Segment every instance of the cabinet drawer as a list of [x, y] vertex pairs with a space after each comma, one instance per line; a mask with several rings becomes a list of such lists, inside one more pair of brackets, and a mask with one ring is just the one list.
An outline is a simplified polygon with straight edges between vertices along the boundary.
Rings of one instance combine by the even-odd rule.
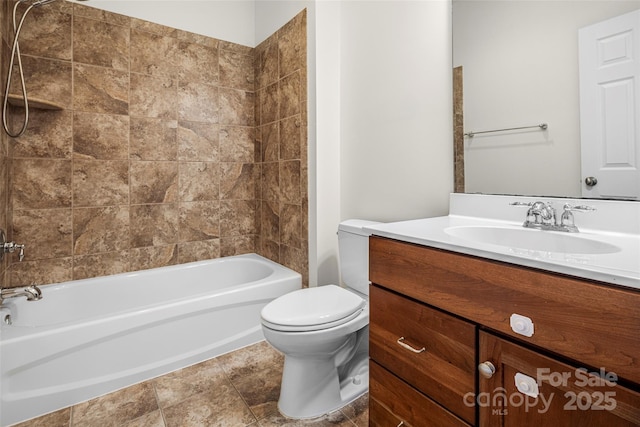
[[423, 304], [376, 286], [370, 286], [370, 354], [371, 358], [440, 404], [470, 423], [475, 423], [475, 407], [465, 404], [464, 395], [475, 391], [475, 349], [476, 337], [474, 325], [434, 309]]
[[[401, 422], [395, 423], [398, 419], [406, 425], [425, 427], [468, 427], [469, 425], [419, 392], [373, 361], [370, 361], [370, 399], [374, 406], [374, 410], [370, 414], [370, 426], [396, 427]], [[385, 402], [384, 406], [379, 402]]]
[[[581, 362], [588, 367], [601, 368], [616, 374], [621, 378], [640, 383], [640, 341], [637, 334], [640, 329], [640, 292], [532, 269], [378, 237], [370, 237], [370, 281], [524, 341]], [[510, 328], [510, 316], [514, 313], [529, 317], [534, 323], [534, 334], [530, 338], [517, 334]]]

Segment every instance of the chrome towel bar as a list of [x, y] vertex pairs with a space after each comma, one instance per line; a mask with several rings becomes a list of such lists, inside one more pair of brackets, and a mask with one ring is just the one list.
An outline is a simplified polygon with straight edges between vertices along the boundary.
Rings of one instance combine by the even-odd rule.
[[509, 128], [482, 131], [472, 132], [468, 132], [463, 135], [471, 138], [475, 135], [480, 134], [498, 132], [516, 130], [528, 129], [535, 128], [539, 128], [542, 130], [546, 130], [548, 127], [547, 123], [543, 123], [533, 126], [529, 126]]

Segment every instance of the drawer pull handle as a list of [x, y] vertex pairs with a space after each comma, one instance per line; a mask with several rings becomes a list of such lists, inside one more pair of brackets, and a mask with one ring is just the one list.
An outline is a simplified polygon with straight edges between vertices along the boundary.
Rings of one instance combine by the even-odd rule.
[[396, 426], [398, 427], [402, 427], [404, 425], [404, 421], [402, 421]]
[[488, 361], [481, 363], [478, 365], [478, 369], [480, 373], [483, 377], [488, 379], [492, 377], [496, 371], [496, 370], [495, 366], [489, 361]]
[[409, 345], [404, 342], [405, 338], [404, 337], [400, 337], [397, 341], [398, 344], [407, 349], [415, 353], [421, 353], [427, 350], [426, 349], [425, 347], [420, 348], [422, 349], [417, 349]]

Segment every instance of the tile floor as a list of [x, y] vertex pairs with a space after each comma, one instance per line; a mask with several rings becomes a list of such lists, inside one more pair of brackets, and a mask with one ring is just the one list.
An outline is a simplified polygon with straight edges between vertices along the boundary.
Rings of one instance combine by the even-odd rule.
[[323, 427], [327, 426], [358, 427], [368, 427], [368, 395], [364, 396], [341, 410], [321, 418], [309, 421], [298, 421], [287, 419], [279, 415], [276, 407], [282, 370], [283, 356], [264, 341], [248, 347], [119, 391], [17, 425], [16, 427], [171, 427], [222, 426], [239, 427], [306, 426]]

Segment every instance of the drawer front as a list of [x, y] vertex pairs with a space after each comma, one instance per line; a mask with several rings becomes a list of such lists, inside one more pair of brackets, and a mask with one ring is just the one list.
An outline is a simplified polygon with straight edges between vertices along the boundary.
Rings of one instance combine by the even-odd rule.
[[[581, 362], [590, 367], [615, 373], [621, 378], [640, 383], [640, 340], [637, 335], [640, 328], [640, 292], [513, 265], [373, 236], [370, 240], [370, 281], [524, 341]], [[530, 338], [513, 332], [510, 325], [511, 314], [518, 314], [530, 318], [534, 325], [534, 333]]]
[[468, 424], [410, 386], [372, 360], [370, 366], [370, 399], [374, 409], [370, 413], [370, 426], [394, 427], [400, 424], [405, 425], [425, 427], [470, 427]]
[[465, 403], [464, 395], [475, 391], [475, 349], [476, 337], [474, 325], [434, 309], [423, 304], [376, 286], [370, 286], [370, 354], [371, 358], [420, 391], [468, 422], [473, 423], [475, 419], [475, 408]]

